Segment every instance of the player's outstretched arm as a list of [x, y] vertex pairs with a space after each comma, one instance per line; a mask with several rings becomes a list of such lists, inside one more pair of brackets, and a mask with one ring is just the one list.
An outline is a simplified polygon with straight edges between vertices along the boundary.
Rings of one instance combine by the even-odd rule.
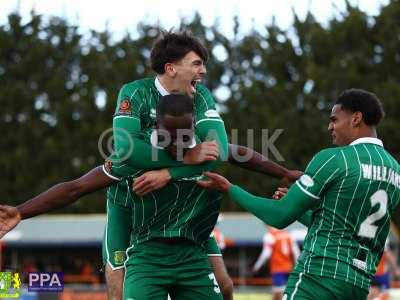
[[301, 217], [317, 203], [316, 200], [300, 190], [298, 186], [294, 185], [289, 189], [288, 194], [279, 201], [272, 199], [254, 196], [237, 186], [232, 184], [222, 176], [211, 172], [206, 172], [205, 175], [210, 179], [202, 181], [199, 181], [198, 184], [203, 187], [208, 189], [217, 190], [228, 194], [231, 199], [250, 212], [267, 224], [280, 229], [284, 228], [292, 223]]
[[228, 159], [230, 163], [238, 166], [245, 169], [261, 173], [272, 176], [276, 178], [284, 179], [289, 182], [293, 182], [299, 178], [303, 172], [295, 170], [290, 170], [280, 165], [269, 160], [261, 154], [247, 147], [239, 145], [233, 144], [229, 144], [229, 155]]
[[101, 189], [117, 182], [117, 181], [107, 176], [103, 171], [101, 166], [100, 166], [93, 169], [78, 179], [58, 184], [52, 187], [48, 190], [29, 200], [16, 207], [0, 205], [0, 237], [4, 236], [9, 231], [13, 229], [21, 220], [36, 216], [68, 205], [74, 202], [85, 195]]
[[85, 195], [104, 188], [117, 182], [117, 180], [112, 179], [104, 173], [101, 166], [98, 166], [79, 178], [71, 181], [61, 183], [54, 186], [48, 190], [29, 200], [16, 207], [17, 208], [22, 219], [26, 219], [69, 205]]
[[[308, 227], [311, 225], [312, 221], [312, 211], [310, 210], [309, 209], [306, 213], [297, 220], [299, 222], [307, 227]], [[273, 199], [278, 200], [282, 198], [287, 194], [289, 189], [285, 187], [280, 187], [274, 192]]]
[[117, 182], [117, 181], [107, 176], [103, 171], [101, 166], [100, 166], [93, 169], [78, 179], [58, 184], [52, 187], [48, 190], [29, 200], [16, 207], [0, 205], [0, 238], [15, 227], [21, 220], [33, 217], [71, 204], [85, 195], [101, 189]]

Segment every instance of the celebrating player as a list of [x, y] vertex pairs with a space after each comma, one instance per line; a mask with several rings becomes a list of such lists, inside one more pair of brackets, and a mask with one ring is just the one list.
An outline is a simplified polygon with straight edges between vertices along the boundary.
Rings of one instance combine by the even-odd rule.
[[304, 174], [289, 190], [286, 196], [279, 201], [257, 197], [232, 184], [220, 175], [208, 171], [209, 180], [198, 182], [201, 186], [229, 193], [230, 198], [268, 224], [282, 229], [297, 219], [308, 225], [308, 233], [305, 240], [304, 249], [289, 279], [284, 298], [289, 299], [366, 299], [373, 275], [382, 254], [389, 229], [390, 216], [400, 200], [400, 167], [397, 161], [384, 149], [381, 141], [377, 137], [376, 127], [384, 115], [382, 106], [378, 98], [373, 94], [363, 90], [352, 89], [345, 91], [340, 95], [332, 109], [328, 129], [332, 136], [333, 142], [339, 147], [326, 149], [316, 154], [309, 164]]

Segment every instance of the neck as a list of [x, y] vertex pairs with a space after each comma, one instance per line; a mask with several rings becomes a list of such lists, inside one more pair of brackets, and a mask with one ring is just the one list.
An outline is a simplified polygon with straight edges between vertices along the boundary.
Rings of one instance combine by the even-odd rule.
[[377, 138], [377, 132], [375, 127], [363, 126], [358, 130], [358, 131], [352, 138], [352, 142], [360, 138]]
[[176, 92], [176, 89], [174, 85], [173, 79], [164, 74], [160, 75], [157, 75], [158, 80], [168, 93], [172, 93]]

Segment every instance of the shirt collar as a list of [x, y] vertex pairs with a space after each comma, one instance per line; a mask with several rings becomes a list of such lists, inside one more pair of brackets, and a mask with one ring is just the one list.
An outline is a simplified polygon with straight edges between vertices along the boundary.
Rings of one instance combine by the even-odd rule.
[[157, 76], [155, 78], [155, 85], [158, 91], [161, 95], [161, 96], [165, 96], [170, 94], [162, 85]]
[[[154, 129], [153, 130], [150, 137], [150, 142], [152, 146], [158, 149], [164, 149], [164, 148], [159, 146], [158, 143], [158, 138], [157, 131], [158, 130]], [[191, 144], [187, 147], [190, 148], [190, 149], [195, 147], [197, 143], [196, 142], [195, 137], [193, 136]]]
[[360, 138], [353, 141], [350, 145], [354, 145], [364, 143], [370, 143], [375, 144], [379, 146], [383, 147], [383, 143], [380, 139], [376, 138], [368, 137], [362, 137], [364, 138]]

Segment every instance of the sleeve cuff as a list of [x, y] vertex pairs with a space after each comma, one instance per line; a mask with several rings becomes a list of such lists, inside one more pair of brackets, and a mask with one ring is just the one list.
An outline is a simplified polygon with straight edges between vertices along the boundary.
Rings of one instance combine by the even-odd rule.
[[121, 178], [116, 177], [109, 173], [106, 169], [104, 165], [103, 164], [102, 169], [105, 175], [112, 179], [117, 181], [121, 181]]

